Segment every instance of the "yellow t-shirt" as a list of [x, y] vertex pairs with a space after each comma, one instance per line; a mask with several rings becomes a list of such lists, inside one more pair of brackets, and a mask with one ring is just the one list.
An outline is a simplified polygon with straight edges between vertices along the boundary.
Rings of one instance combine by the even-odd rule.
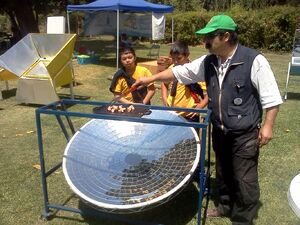
[[[152, 74], [147, 68], [140, 66], [137, 65], [135, 71], [132, 75], [132, 77], [136, 80], [137, 80], [142, 77], [147, 77], [152, 76]], [[126, 81], [124, 77], [120, 77], [117, 81], [117, 83], [114, 92], [118, 94], [122, 93], [123, 92], [129, 91], [130, 88], [128, 86]], [[125, 99], [129, 101], [133, 102], [133, 98], [131, 93], [130, 93], [126, 96], [124, 96]], [[150, 83], [149, 85], [151, 85]]]
[[[196, 107], [196, 103], [191, 94], [190, 88], [185, 85], [178, 82], [177, 85], [176, 91], [176, 95], [174, 97], [170, 95], [168, 95], [167, 102], [168, 106], [179, 107], [188, 108], [192, 108]], [[205, 82], [198, 82], [198, 83], [204, 92], [205, 94], [206, 90], [206, 86]], [[184, 113], [180, 112], [179, 115], [186, 116], [187, 113]], [[169, 88], [170, 91], [172, 88], [172, 82]]]

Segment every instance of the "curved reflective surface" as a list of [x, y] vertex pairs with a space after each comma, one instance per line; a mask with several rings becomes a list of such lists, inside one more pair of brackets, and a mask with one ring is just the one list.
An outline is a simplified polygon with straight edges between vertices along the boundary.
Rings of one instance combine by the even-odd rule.
[[[193, 128], [156, 124], [150, 124], [122, 121], [100, 120], [91, 120], [80, 129], [73, 137], [66, 148], [63, 160], [63, 169], [67, 182], [75, 193], [88, 202], [101, 209], [114, 211], [118, 213], [143, 210], [154, 204], [161, 203], [168, 200], [172, 196], [188, 182], [198, 163], [200, 154], [200, 146], [198, 142], [198, 136]], [[153, 110], [151, 114], [143, 118], [164, 119], [175, 121], [184, 121], [184, 119], [171, 112], [165, 111], [157, 111]]]

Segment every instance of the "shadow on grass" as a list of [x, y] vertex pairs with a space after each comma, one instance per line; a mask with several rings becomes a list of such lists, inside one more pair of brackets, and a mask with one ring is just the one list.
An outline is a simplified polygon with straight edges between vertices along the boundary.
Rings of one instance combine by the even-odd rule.
[[116, 59], [114, 58], [100, 58], [100, 65], [108, 67], [116, 67]]
[[[58, 96], [61, 100], [65, 99], [72, 100], [80, 100], [82, 101], [90, 99], [92, 97], [88, 96], [74, 95], [74, 98], [72, 98], [70, 94], [57, 93], [59, 94], [57, 94]], [[75, 103], [73, 104], [65, 104], [65, 109], [67, 109], [77, 104]], [[61, 109], [63, 108], [58, 105], [57, 108], [58, 109], [62, 110]]]
[[100, 224], [105, 225], [113, 225], [136, 224], [141, 224], [145, 225], [149, 224], [172, 225], [182, 225], [186, 224], [191, 220], [197, 215], [198, 205], [198, 191], [194, 184], [190, 183], [186, 188], [173, 199], [166, 203], [144, 212], [122, 215], [107, 213], [102, 213], [91, 207], [81, 201], [79, 203], [79, 209], [86, 213], [83, 216], [88, 224], [92, 225], [96, 225]]
[[[209, 192], [210, 192], [208, 197], [208, 201], [209, 201], [213, 201], [214, 207], [217, 207], [219, 203], [219, 200], [218, 191], [216, 178], [210, 178], [210, 188]], [[258, 213], [263, 204], [262, 203], [259, 199], [258, 206], [257, 214], [255, 215], [255, 219], [259, 218], [258, 217]], [[205, 216], [206, 212], [207, 208], [206, 207], [204, 214]], [[207, 206], [208, 204], [208, 202], [207, 201]]]
[[257, 214], [255, 215], [255, 219], [259, 218], [258, 217], [258, 214], [260, 209], [263, 205], [261, 201], [259, 199], [258, 206]]
[[[91, 98], [91, 96], [90, 96], [74, 95], [74, 100], [87, 100]], [[58, 97], [61, 99], [68, 99], [72, 100], [71, 95], [69, 94], [58, 93]]]
[[[57, 219], [67, 220], [79, 222], [85, 222], [82, 219], [59, 215], [59, 212], [63, 211], [59, 209], [50, 209], [50, 214], [47, 218], [42, 215], [41, 214], [41, 219], [45, 221], [49, 221]], [[60, 204], [59, 205], [59, 206], [68, 207], [68, 203], [73, 199], [77, 199], [77, 196], [75, 194], [71, 194], [65, 201]]]
[[287, 95], [287, 100], [290, 100], [288, 99], [293, 100], [300, 100], [300, 93], [290, 92], [288, 92]]
[[[73, 87], [83, 85], [83, 83], [77, 82], [73, 82], [73, 86], [75, 86]], [[70, 88], [70, 85], [68, 84], [66, 85], [61, 86], [61, 88]]]
[[[16, 105], [31, 107], [34, 108], [38, 108], [46, 105], [48, 104], [41, 104], [25, 103], [21, 103], [19, 104]], [[62, 100], [63, 99], [68, 99], [72, 100], [71, 96], [70, 94], [66, 94], [58, 93], [58, 97]], [[86, 100], [90, 99], [90, 96], [86, 96], [74, 95], [74, 100]], [[66, 105], [66, 108], [68, 108], [75, 105], [76, 104], [70, 104]], [[57, 106], [57, 109], [61, 109], [61, 107], [59, 106]]]
[[21, 103], [16, 105], [24, 106], [28, 107], [37, 108], [44, 106], [43, 104], [39, 104], [27, 103]]
[[2, 97], [3, 99], [7, 99], [11, 97], [16, 96], [16, 92], [17, 88], [12, 88], [14, 89], [7, 90], [3, 90], [2, 93]]

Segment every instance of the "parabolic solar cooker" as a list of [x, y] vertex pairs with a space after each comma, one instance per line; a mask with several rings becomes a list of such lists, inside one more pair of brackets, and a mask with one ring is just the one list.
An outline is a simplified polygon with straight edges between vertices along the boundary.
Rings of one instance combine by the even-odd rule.
[[[200, 146], [198, 136], [194, 128], [190, 127], [122, 121], [98, 119], [93, 119], [87, 123], [72, 137], [65, 150], [63, 161], [63, 171], [67, 181], [73, 191], [86, 202], [99, 210], [108, 212], [119, 213], [127, 213], [143, 211], [168, 201], [178, 193], [187, 184], [194, 172], [198, 164], [200, 156]], [[144, 115], [143, 118], [160, 119], [181, 122], [186, 121], [174, 112], [156, 110], [152, 110], [149, 115]]]

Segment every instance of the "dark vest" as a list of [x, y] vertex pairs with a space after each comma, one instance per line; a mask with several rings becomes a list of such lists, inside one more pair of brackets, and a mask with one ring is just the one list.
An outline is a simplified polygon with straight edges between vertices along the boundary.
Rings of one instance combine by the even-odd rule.
[[212, 110], [211, 120], [214, 126], [226, 132], [238, 134], [253, 130], [254, 128], [258, 127], [261, 122], [262, 114], [262, 109], [258, 93], [251, 81], [251, 69], [254, 59], [259, 53], [249, 48], [239, 45], [231, 61], [223, 81], [221, 89], [219, 88], [218, 75], [218, 61], [216, 55], [208, 55], [205, 59], [204, 63], [205, 69], [205, 78], [207, 85], [207, 89], [209, 100], [208, 108]]

